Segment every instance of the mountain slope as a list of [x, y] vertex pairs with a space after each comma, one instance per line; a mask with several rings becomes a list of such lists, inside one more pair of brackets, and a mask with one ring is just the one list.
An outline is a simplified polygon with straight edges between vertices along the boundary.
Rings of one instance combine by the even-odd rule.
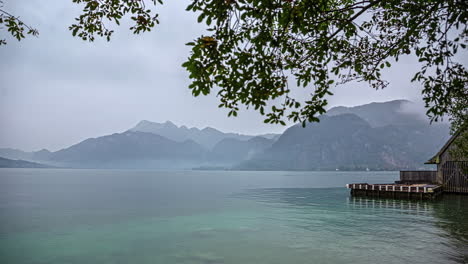
[[[184, 125], [179, 127], [169, 121], [162, 123], [151, 122], [146, 120], [143, 120], [128, 131], [136, 131], [156, 134], [178, 142], [182, 142], [186, 140], [192, 140], [197, 143], [208, 149], [212, 149], [219, 142], [224, 139], [230, 138], [240, 140], [249, 140], [255, 136], [245, 135], [234, 133], [225, 133], [213, 128], [207, 127], [203, 129], [194, 128], [188, 128]], [[270, 139], [278, 136], [279, 135], [270, 133], [262, 136]]]
[[448, 138], [448, 126], [431, 126], [427, 124], [419, 124], [373, 127], [363, 119], [353, 114], [341, 114], [333, 116], [322, 116], [320, 123], [307, 124], [306, 128], [296, 125], [286, 130], [284, 134], [269, 149], [246, 162], [241, 163], [237, 168], [242, 169], [283, 170], [333, 170], [337, 169], [354, 170], [360, 170], [368, 168], [375, 170], [387, 170], [420, 168], [428, 157], [438, 150], [439, 146]]
[[5, 158], [17, 160], [28, 160], [32, 161], [47, 160], [51, 153], [51, 152], [45, 149], [39, 150], [41, 151], [30, 152], [26, 152], [21, 150], [8, 148], [0, 148], [0, 156]]
[[375, 103], [354, 107], [334, 107], [327, 114], [320, 117], [321, 122], [308, 124], [306, 128], [296, 125], [289, 128], [279, 137], [274, 134], [268, 134], [270, 138], [249, 136], [232, 133], [225, 133], [212, 128], [199, 129], [195, 128], [179, 127], [170, 122], [160, 124], [147, 121], [143, 121], [129, 131], [96, 138], [90, 138], [68, 148], [53, 152], [45, 150], [34, 152], [26, 152], [10, 149], [0, 149], [0, 156], [11, 159], [29, 160], [64, 167], [97, 168], [158, 168], [162, 169], [213, 168], [261, 170], [360, 170], [368, 168], [374, 170], [420, 169], [423, 164], [449, 138], [449, 127], [445, 124], [430, 124], [421, 115], [409, 110], [415, 105], [405, 99], [382, 103]]
[[8, 159], [1, 157], [0, 158], [0, 168], [50, 168], [53, 167], [48, 165], [36, 163], [23, 160], [16, 160]]
[[152, 133], [134, 132], [128, 131], [123, 133], [118, 133], [101, 137], [88, 139], [81, 142], [68, 148], [55, 152], [50, 155], [49, 160], [57, 164], [74, 167], [105, 168], [172, 168], [188, 166], [201, 161], [205, 158], [207, 151], [200, 145], [190, 140], [182, 142], [177, 142]]
[[241, 140], [233, 138], [227, 138], [222, 140], [215, 145], [213, 149], [210, 153], [210, 162], [217, 162], [226, 164], [234, 164], [244, 160], [248, 160], [255, 155], [261, 153], [268, 148], [273, 144], [275, 140], [262, 137], [255, 137], [248, 140]]
[[326, 115], [333, 116], [344, 114], [354, 114], [365, 120], [367, 122], [373, 127], [378, 127], [390, 125], [401, 125], [424, 124], [428, 124], [428, 119], [421, 114], [421, 109], [417, 109], [417, 105], [407, 100], [395, 100], [393, 101], [377, 103], [376, 102], [368, 104], [352, 107], [345, 107], [341, 106], [332, 108], [327, 111]]

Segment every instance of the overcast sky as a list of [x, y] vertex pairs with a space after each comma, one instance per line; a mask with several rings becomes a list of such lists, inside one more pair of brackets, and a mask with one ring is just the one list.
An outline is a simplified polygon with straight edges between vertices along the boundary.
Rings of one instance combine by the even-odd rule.
[[[37, 38], [29, 38], [20, 42], [10, 40], [7, 46], [0, 47], [0, 147], [17, 148], [30, 151], [44, 148], [55, 150], [69, 146], [87, 138], [125, 131], [143, 119], [159, 122], [170, 120], [179, 125], [195, 126], [201, 128], [209, 126], [228, 132], [255, 134], [284, 131], [285, 127], [263, 124], [261, 116], [253, 112], [244, 111], [236, 118], [227, 118], [227, 110], [217, 108], [218, 100], [215, 96], [193, 98], [188, 87], [189, 82], [188, 75], [181, 66], [189, 54], [189, 50], [184, 44], [203, 34], [203, 25], [197, 24], [195, 14], [184, 11], [188, 0], [167, 1], [159, 10], [161, 23], [152, 31], [143, 35], [132, 35], [126, 27], [119, 27], [111, 42], [99, 41], [87, 43], [71, 36], [68, 27], [81, 9], [69, 0], [6, 0], [4, 8], [38, 29], [41, 35]], [[407, 57], [394, 66], [384, 74], [390, 85], [386, 90], [376, 91], [361, 82], [335, 88], [335, 95], [329, 98], [330, 107], [339, 105], [352, 106], [378, 101], [385, 101], [402, 98], [421, 102], [420, 86], [409, 81], [417, 68], [415, 61]], [[3, 29], [0, 36], [6, 35]], [[308, 91], [301, 91], [305, 96]]]

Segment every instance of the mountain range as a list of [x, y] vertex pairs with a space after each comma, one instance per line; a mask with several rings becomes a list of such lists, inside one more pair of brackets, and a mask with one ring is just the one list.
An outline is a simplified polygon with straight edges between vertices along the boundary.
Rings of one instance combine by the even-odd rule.
[[375, 102], [368, 104], [352, 107], [346, 107], [340, 106], [332, 108], [327, 111], [326, 115], [331, 116], [346, 114], [354, 114], [366, 121], [371, 127], [381, 127], [391, 125], [395, 126], [406, 125], [410, 125], [415, 123], [420, 124], [427, 124], [428, 122], [427, 116], [421, 113], [420, 109], [418, 109], [418, 105], [407, 100], [393, 100], [395, 101], [381, 102]]
[[[245, 135], [234, 133], [224, 133], [216, 129], [209, 127], [203, 129], [199, 129], [195, 127], [189, 128], [185, 126], [177, 126], [169, 121], [162, 123], [157, 123], [144, 120], [139, 122], [136, 126], [130, 129], [129, 131], [145, 132], [159, 135], [175, 141], [180, 142], [187, 140], [192, 140], [207, 149], [211, 149], [218, 143], [224, 139], [236, 139], [242, 141], [249, 140], [255, 136]], [[271, 133], [271, 134], [258, 135], [268, 139], [275, 139], [280, 135]]]
[[448, 128], [444, 126], [431, 126], [427, 124], [397, 125], [385, 125], [377, 127], [373, 127], [362, 118], [354, 114], [342, 114], [334, 116], [322, 116], [320, 123], [308, 124], [304, 129], [301, 125], [296, 125], [286, 130], [282, 136], [267, 150], [238, 165], [238, 169], [259, 170], [362, 170], [368, 169], [377, 170], [412, 169], [418, 168], [447, 140]]
[[355, 107], [335, 107], [320, 117], [320, 122], [307, 124], [305, 128], [298, 124], [290, 127], [282, 134], [267, 134], [255, 136], [232, 133], [225, 133], [210, 127], [201, 129], [175, 125], [171, 122], [157, 123], [144, 120], [125, 132], [85, 140], [67, 148], [53, 152], [46, 150], [27, 152], [11, 149], [0, 149], [0, 156], [5, 158], [27, 160], [59, 167], [88, 168], [145, 168], [168, 169], [213, 168], [248, 170], [360, 170], [364, 169], [381, 170], [413, 169], [420, 168], [426, 159], [438, 150], [449, 137], [449, 128], [447, 124], [441, 123], [429, 125], [428, 121], [410, 109], [415, 105], [405, 99], [381, 103], [373, 103]]
[[8, 159], [0, 157], [0, 168], [51, 168], [51, 166], [46, 165], [33, 162], [31, 162], [23, 160], [16, 160]]

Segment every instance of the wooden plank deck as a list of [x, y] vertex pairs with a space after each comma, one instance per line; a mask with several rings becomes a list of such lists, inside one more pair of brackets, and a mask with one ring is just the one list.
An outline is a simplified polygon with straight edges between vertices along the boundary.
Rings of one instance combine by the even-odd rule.
[[421, 199], [433, 199], [442, 193], [442, 188], [440, 185], [430, 184], [379, 184], [357, 183], [352, 184], [348, 184], [345, 186], [351, 190], [351, 195], [362, 196], [382, 197], [391, 198], [398, 198]]

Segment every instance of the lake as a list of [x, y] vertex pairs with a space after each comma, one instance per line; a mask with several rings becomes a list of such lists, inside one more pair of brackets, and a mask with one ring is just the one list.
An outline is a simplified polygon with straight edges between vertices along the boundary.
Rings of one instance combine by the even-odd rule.
[[266, 172], [222, 171], [140, 171], [118, 170], [26, 169], [0, 169], [0, 263], [100, 263], [150, 264], [189, 263], [218, 264], [309, 263], [468, 263], [468, 196], [456, 196], [446, 195], [438, 201], [414, 201], [383, 199], [352, 198], [344, 185], [353, 182], [388, 183], [398, 180], [399, 172]]

